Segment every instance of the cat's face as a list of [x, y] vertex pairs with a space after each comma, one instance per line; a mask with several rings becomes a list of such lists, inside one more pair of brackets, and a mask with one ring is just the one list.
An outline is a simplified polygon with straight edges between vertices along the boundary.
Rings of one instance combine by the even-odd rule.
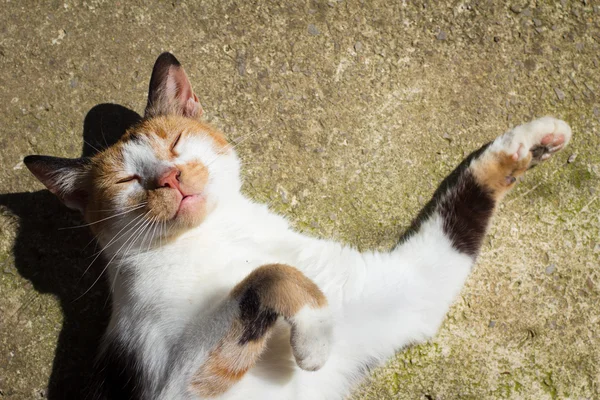
[[[153, 229], [153, 236], [168, 239], [199, 225], [219, 205], [238, 193], [240, 185], [238, 159], [222, 134], [199, 120], [201, 109], [184, 72], [173, 56], [164, 53], [156, 62], [150, 86], [149, 98], [144, 120], [128, 130], [118, 142], [89, 159], [63, 159], [41, 156], [28, 156], [25, 161], [30, 170], [69, 207], [79, 209], [94, 232], [106, 242], [120, 236], [143, 235]], [[150, 244], [134, 240], [132, 246]]]
[[[159, 116], [144, 121], [130, 130], [118, 143], [91, 159], [89, 202], [84, 211], [85, 219], [92, 223], [91, 228], [95, 230], [111, 225], [120, 228], [123, 223], [131, 223], [136, 217], [141, 221], [157, 222], [173, 234], [197, 226], [222, 201], [239, 189], [238, 164], [235, 155], [222, 134], [207, 125], [192, 119], [180, 116]], [[109, 221], [93, 223], [116, 213], [123, 213], [118, 223]]]

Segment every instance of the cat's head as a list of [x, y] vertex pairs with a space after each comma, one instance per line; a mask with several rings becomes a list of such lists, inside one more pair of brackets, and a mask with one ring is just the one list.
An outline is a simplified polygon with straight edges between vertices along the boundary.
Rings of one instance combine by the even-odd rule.
[[26, 157], [24, 161], [31, 172], [69, 207], [80, 211], [94, 232], [106, 241], [111, 238], [126, 237], [150, 229], [174, 236], [199, 225], [218, 205], [229, 200], [239, 192], [240, 184], [238, 158], [222, 134], [199, 120], [202, 110], [185, 72], [175, 57], [164, 52], [156, 61], [151, 78], [147, 105], [144, 118], [140, 123], [130, 128], [117, 143], [90, 158], [69, 159], [35, 155]]

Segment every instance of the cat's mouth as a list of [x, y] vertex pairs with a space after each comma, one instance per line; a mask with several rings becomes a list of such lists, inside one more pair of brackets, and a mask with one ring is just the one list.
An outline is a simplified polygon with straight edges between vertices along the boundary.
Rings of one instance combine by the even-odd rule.
[[181, 197], [179, 201], [179, 205], [177, 211], [172, 219], [176, 219], [180, 214], [192, 211], [200, 204], [204, 201], [204, 197], [201, 193], [199, 194], [186, 194], [180, 193]]
[[150, 212], [149, 219], [155, 218], [160, 221], [170, 221], [177, 224], [184, 223], [193, 223], [203, 216], [206, 200], [206, 196], [203, 191], [195, 192], [180, 188], [162, 188], [148, 192], [148, 208]]

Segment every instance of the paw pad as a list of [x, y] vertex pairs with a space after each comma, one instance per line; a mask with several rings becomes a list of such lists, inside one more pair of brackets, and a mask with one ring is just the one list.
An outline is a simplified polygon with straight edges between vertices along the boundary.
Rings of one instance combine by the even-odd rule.
[[531, 159], [530, 166], [534, 166], [538, 163], [546, 160], [566, 146], [570, 139], [571, 135], [571, 129], [565, 122], [551, 117], [545, 117], [516, 127], [501, 137], [500, 141], [501, 145], [508, 154], [512, 154], [512, 160], [516, 162], [525, 159], [531, 154]]

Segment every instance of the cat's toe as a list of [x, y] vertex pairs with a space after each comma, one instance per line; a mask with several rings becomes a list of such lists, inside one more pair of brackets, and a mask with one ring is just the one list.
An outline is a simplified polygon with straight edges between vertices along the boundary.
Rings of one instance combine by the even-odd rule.
[[300, 358], [298, 354], [295, 353], [296, 362], [301, 369], [308, 371], [316, 371], [320, 369], [326, 362], [329, 356], [329, 346], [327, 345], [320, 349], [313, 346], [307, 353], [304, 358]]
[[311, 309], [307, 309], [299, 312], [294, 318], [291, 339], [291, 344], [294, 356], [299, 367], [308, 371], [315, 371], [321, 368], [326, 362], [330, 353], [332, 334], [332, 323], [329, 311], [321, 309], [317, 310]]
[[548, 159], [555, 153], [563, 149], [568, 143], [572, 135], [571, 129], [567, 123], [561, 120], [551, 117], [544, 117], [515, 128], [507, 134], [507, 140], [505, 144], [510, 150], [514, 161], [519, 161], [528, 158], [531, 153], [531, 164], [532, 166]]

